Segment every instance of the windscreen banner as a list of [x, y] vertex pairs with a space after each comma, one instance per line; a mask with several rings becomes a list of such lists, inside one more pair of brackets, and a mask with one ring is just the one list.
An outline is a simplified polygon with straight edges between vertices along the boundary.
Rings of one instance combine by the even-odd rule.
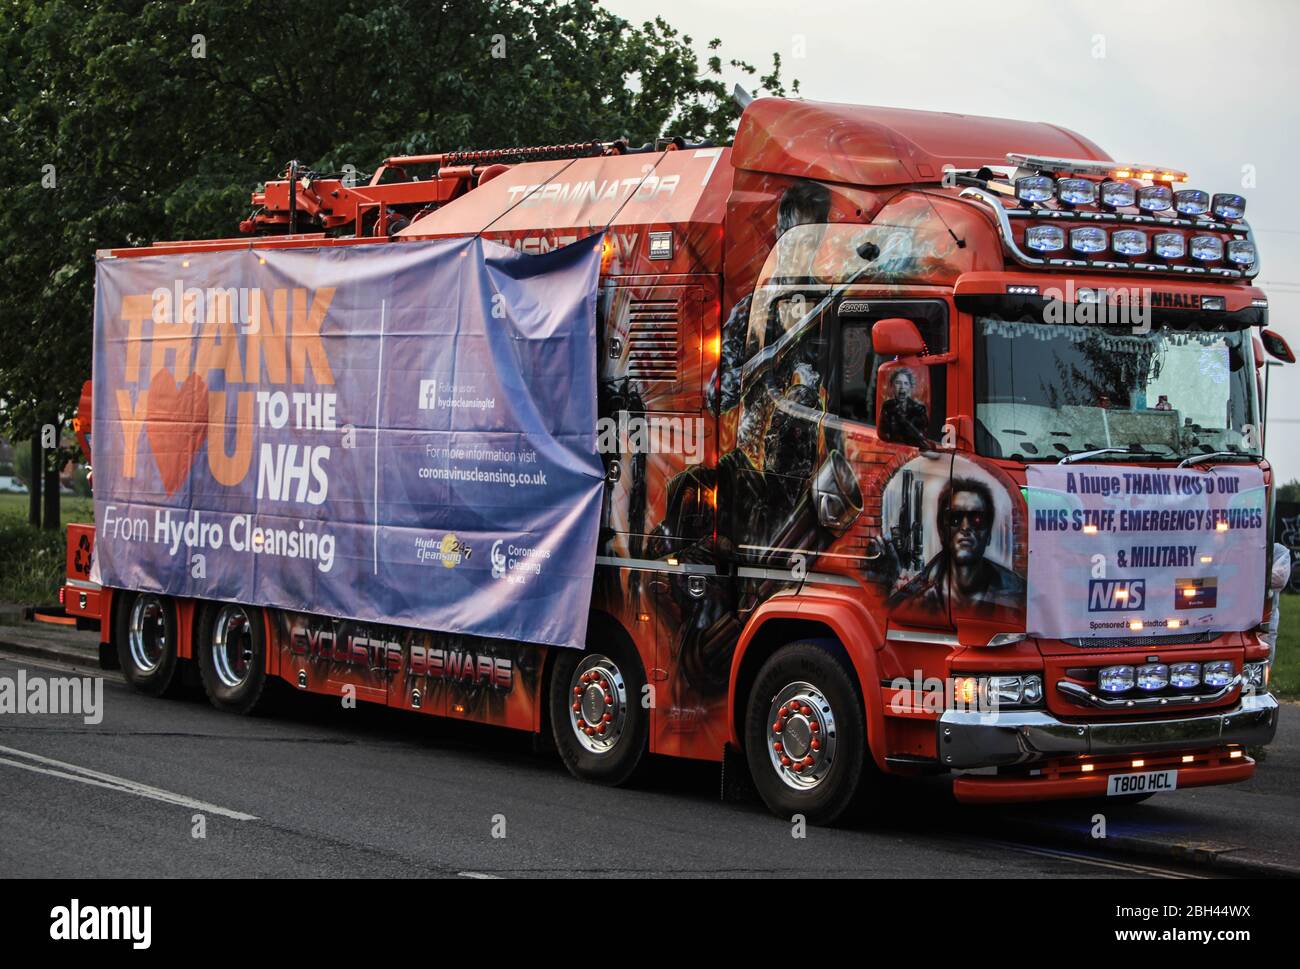
[[1179, 470], [1082, 465], [1030, 465], [1027, 470], [1029, 533], [1027, 631], [1032, 635], [1054, 638], [1121, 638], [1248, 630], [1261, 621], [1265, 583], [1267, 499], [1262, 472], [1255, 466]]
[[604, 474], [596, 449], [596, 299], [601, 236], [541, 255], [526, 255], [482, 239], [100, 259], [97, 265], [94, 340], [94, 429], [95, 579], [107, 586], [268, 606], [360, 620], [571, 647], [583, 646], [592, 586]]

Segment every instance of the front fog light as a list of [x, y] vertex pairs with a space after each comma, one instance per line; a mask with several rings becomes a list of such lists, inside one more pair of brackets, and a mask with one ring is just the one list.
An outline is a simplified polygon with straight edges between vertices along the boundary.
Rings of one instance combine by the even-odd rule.
[[1228, 261], [1241, 266], [1252, 266], [1256, 260], [1256, 249], [1254, 243], [1248, 240], [1238, 240], [1228, 242], [1226, 252]]
[[1105, 251], [1107, 241], [1107, 235], [1104, 229], [1093, 226], [1086, 226], [1072, 229], [1069, 234], [1071, 246], [1076, 252], [1085, 253], [1096, 253]]
[[1206, 685], [1212, 687], [1226, 687], [1233, 679], [1233, 663], [1229, 660], [1219, 660], [1203, 663], [1203, 680]]
[[1112, 236], [1112, 248], [1116, 254], [1130, 256], [1144, 255], [1148, 250], [1148, 241], [1146, 233], [1138, 230], [1127, 229], [1116, 231]]
[[1062, 178], [1057, 182], [1058, 197], [1061, 202], [1073, 205], [1090, 204], [1094, 203], [1097, 197], [1097, 183], [1085, 178]]
[[1212, 211], [1217, 218], [1228, 220], [1237, 220], [1243, 218], [1246, 205], [1246, 201], [1243, 196], [1237, 194], [1221, 193], [1213, 196]]
[[1099, 672], [1099, 686], [1102, 691], [1108, 693], [1122, 693], [1132, 689], [1135, 683], [1135, 673], [1134, 666], [1114, 666], [1102, 668]]
[[1136, 196], [1136, 188], [1129, 182], [1104, 182], [1100, 190], [1102, 203], [1113, 208], [1131, 207], [1135, 204]]
[[1186, 250], [1185, 238], [1181, 233], [1173, 232], [1157, 233], [1153, 238], [1154, 251], [1158, 257], [1165, 259], [1180, 259], [1184, 257]]
[[1201, 664], [1196, 662], [1183, 662], [1173, 664], [1170, 668], [1170, 682], [1173, 687], [1181, 689], [1191, 688], [1199, 685], [1201, 678]]
[[1243, 669], [1243, 680], [1246, 685], [1255, 690], [1262, 690], [1267, 688], [1269, 678], [1268, 674], [1269, 664], [1265, 662], [1245, 663]]
[[1055, 188], [1053, 180], [1050, 176], [1039, 175], [1016, 178], [1015, 186], [1017, 198], [1024, 202], [1037, 203], [1045, 202], [1053, 197]]
[[1050, 225], [1031, 226], [1026, 230], [1025, 239], [1026, 247], [1036, 252], [1055, 252], [1065, 249], [1065, 232], [1060, 226]]
[[1191, 241], [1191, 254], [1192, 258], [1202, 262], [1214, 262], [1223, 259], [1223, 240], [1213, 236], [1194, 236]]
[[1137, 191], [1137, 203], [1139, 208], [1145, 211], [1156, 212], [1168, 210], [1172, 207], [1173, 201], [1171, 188], [1164, 185], [1145, 186]]
[[1031, 705], [1039, 703], [1042, 699], [1043, 694], [1041, 677], [1035, 673], [1021, 677], [1022, 697], [1022, 704]]
[[1139, 667], [1137, 671], [1137, 685], [1144, 690], [1151, 691], [1163, 689], [1169, 684], [1169, 667], [1164, 664], [1146, 664]]

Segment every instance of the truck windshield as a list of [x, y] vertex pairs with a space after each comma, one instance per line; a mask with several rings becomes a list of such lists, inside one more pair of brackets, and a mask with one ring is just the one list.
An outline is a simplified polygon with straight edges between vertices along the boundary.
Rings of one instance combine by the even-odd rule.
[[[1144, 332], [978, 317], [975, 322], [976, 364], [976, 445], [981, 454], [1018, 460], [1057, 460], [1069, 454], [1104, 448], [1124, 448], [1169, 460], [1220, 451], [1259, 455], [1253, 352], [1248, 331], [1158, 328]], [[1100, 456], [1123, 460], [1122, 453]]]

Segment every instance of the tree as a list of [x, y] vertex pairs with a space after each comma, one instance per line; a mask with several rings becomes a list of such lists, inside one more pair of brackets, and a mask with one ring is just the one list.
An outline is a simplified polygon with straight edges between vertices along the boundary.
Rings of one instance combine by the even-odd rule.
[[[0, 182], [7, 190], [0, 212], [0, 273], [0, 428], [25, 441], [42, 423], [65, 424], [90, 373], [94, 250], [171, 239], [229, 237], [249, 207], [249, 192], [295, 157], [318, 171], [340, 171], [346, 163], [366, 171], [390, 154], [629, 137], [636, 144], [667, 133], [726, 140], [740, 113], [723, 84], [724, 65], [716, 39], [702, 68], [687, 37], [659, 18], [635, 27], [589, 0], [433, 0], [320, 0], [308, 6], [283, 0], [198, 0], [185, 4], [123, 0], [107, 5], [85, 0], [11, 0], [0, 7]], [[770, 73], [755, 78], [762, 89], [784, 94], [778, 57]], [[754, 66], [732, 60], [732, 69], [757, 76]]]
[[1300, 479], [1293, 479], [1277, 488], [1276, 498], [1279, 503], [1283, 502], [1290, 503], [1300, 503]]

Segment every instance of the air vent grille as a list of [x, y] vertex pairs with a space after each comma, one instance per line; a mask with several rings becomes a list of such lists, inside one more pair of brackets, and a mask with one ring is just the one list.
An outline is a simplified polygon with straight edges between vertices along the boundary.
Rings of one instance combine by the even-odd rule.
[[629, 314], [627, 376], [646, 381], [676, 381], [678, 372], [678, 300], [671, 299], [634, 299], [630, 301]]

